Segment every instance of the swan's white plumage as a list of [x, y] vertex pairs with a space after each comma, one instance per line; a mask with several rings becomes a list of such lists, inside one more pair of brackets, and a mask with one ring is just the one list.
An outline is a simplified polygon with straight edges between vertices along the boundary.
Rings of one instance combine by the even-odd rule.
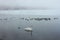
[[25, 31], [32, 31], [32, 28], [28, 27], [23, 29], [27, 30]]

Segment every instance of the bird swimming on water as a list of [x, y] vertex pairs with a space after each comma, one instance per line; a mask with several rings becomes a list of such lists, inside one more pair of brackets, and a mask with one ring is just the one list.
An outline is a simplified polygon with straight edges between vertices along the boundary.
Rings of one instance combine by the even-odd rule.
[[32, 28], [28, 27], [23, 29], [25, 29], [25, 31], [30, 32], [32, 31]]

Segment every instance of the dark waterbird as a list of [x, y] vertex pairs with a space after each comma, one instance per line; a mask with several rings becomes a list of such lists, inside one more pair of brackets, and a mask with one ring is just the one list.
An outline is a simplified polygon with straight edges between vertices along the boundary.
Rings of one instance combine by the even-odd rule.
[[17, 28], [20, 29], [20, 27]]
[[4, 20], [8, 20], [6, 17]]
[[55, 20], [59, 18], [54, 18], [54, 20]]
[[46, 20], [47, 21], [52, 19], [50, 18], [34, 18], [34, 20], [39, 21]]

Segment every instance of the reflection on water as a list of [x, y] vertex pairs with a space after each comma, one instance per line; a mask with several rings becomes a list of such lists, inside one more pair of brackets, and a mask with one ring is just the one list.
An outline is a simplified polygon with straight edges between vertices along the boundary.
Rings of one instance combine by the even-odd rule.
[[30, 34], [32, 38], [32, 32], [34, 31], [25, 30], [25, 31], [30, 33]]
[[[16, 16], [14, 17], [4, 18], [0, 19], [0, 40], [60, 40], [60, 20], [59, 19], [57, 20], [53, 20], [58, 18], [59, 17], [55, 18], [56, 17], [51, 17], [45, 16], [47, 17], [43, 16], [44, 17], [39, 16], [42, 18], [38, 18], [37, 16], [37, 18], [34, 16], [35, 17], [31, 16], [32, 18], [25, 17], [27, 18], [23, 17]], [[32, 26], [33, 30], [31, 31], [26, 31], [23, 29], [32, 25], [33, 27]], [[46, 20], [47, 21], [42, 21], [42, 20]], [[21, 19], [22, 19], [22, 20], [21, 21]], [[2, 21], [1, 22], [1, 20], [2, 20]], [[6, 20], [7, 20], [7, 21], [6, 22]], [[26, 20], [27, 20], [27, 21], [26, 22]], [[49, 21], [48, 22], [48, 20], [49, 20]], [[39, 23], [39, 21], [40, 21], [40, 22]], [[21, 26], [20, 27], [20, 25], [21, 25]]]

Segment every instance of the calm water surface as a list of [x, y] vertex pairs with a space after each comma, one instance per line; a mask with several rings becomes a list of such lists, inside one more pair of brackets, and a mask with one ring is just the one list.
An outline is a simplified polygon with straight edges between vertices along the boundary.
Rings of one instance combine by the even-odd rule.
[[[28, 15], [23, 16], [21, 15], [22, 16], [15, 15], [13, 16], [9, 15], [11, 16], [6, 17], [8, 16], [1, 17], [2, 19], [0, 21], [0, 40], [3, 40], [1, 39], [6, 40], [60, 40], [60, 19], [57, 19], [55, 20], [52, 18], [57, 17], [59, 18], [59, 16], [55, 16], [51, 15], [53, 16], [44, 15], [46, 16], [42, 15], [37, 15], [31, 16], [33, 15], [28, 16]], [[19, 19], [22, 17], [26, 18], [31, 17], [47, 17], [45, 18], [50, 17], [52, 19], [48, 21], [41, 20], [43, 21], [41, 21], [32, 20], [28, 21]], [[29, 27], [31, 26], [32, 25], [33, 32], [32, 33], [30, 32], [26, 32], [24, 29], [24, 28]], [[7, 20], [4, 20], [4, 18], [7, 18]], [[20, 27], [19, 29], [17, 28]]]

